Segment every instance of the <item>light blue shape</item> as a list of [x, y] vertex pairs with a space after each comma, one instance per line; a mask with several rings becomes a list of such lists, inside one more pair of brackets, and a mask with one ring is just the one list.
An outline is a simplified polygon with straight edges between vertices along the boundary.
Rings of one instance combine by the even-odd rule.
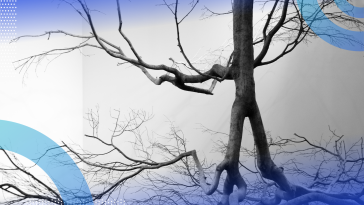
[[357, 7], [351, 4], [346, 0], [335, 0], [335, 2], [340, 9], [346, 14], [352, 17], [357, 18], [364, 18], [364, 7]]
[[[8, 121], [0, 120], [0, 146], [4, 149], [21, 155], [31, 160], [44, 170], [47, 175], [49, 176], [56, 186], [65, 204], [85, 204], [92, 205], [93, 203], [91, 194], [89, 188], [83, 175], [78, 167], [71, 158], [59, 145], [49, 138], [41, 133], [29, 127], [16, 123]], [[43, 157], [38, 161], [37, 159], [45, 153], [50, 148], [56, 148], [51, 150]], [[62, 166], [61, 162], [66, 162], [67, 166]]]
[[[307, 24], [309, 25], [313, 32], [314, 32], [322, 39], [328, 43], [342, 49], [354, 51], [364, 51], [364, 46], [363, 48], [364, 40], [364, 31], [353, 31], [345, 29], [337, 25], [327, 18], [327, 17], [322, 11], [317, 1], [318, 0], [301, 0], [297, 2], [302, 15]], [[348, 13], [352, 13], [352, 16], [363, 16], [363, 8], [355, 7], [359, 9], [353, 9]], [[340, 42], [334, 42], [330, 36], [334, 36], [338, 39], [343, 38]], [[356, 41], [357, 42], [350, 42], [344, 38], [348, 37]], [[344, 5], [340, 0], [340, 5]], [[318, 17], [321, 20], [317, 20]]]

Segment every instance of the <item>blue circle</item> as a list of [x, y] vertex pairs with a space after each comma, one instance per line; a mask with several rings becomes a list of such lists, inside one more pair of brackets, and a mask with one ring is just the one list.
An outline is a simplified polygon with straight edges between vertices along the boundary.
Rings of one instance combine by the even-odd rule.
[[[345, 29], [337, 25], [330, 20], [322, 11], [317, 1], [318, 0], [300, 0], [297, 4], [304, 19], [314, 33], [322, 39], [328, 43], [339, 48], [352, 51], [364, 51], [364, 31], [353, 31]], [[364, 16], [364, 8], [355, 7], [348, 3], [349, 5], [342, 3], [341, 1], [335, 0], [335, 2], [339, 2], [338, 5], [343, 12], [347, 11], [350, 16], [359, 17]], [[344, 43], [336, 42], [332, 40], [341, 38], [347, 42], [349, 37], [351, 41]], [[355, 8], [349, 10], [345, 7], [350, 6]], [[321, 20], [317, 20], [318, 17]]]
[[[21, 155], [31, 160], [39, 166], [49, 176], [56, 186], [65, 204], [93, 204], [92, 196], [86, 181], [80, 170], [69, 155], [56, 143], [48, 137], [37, 131], [29, 127], [16, 123], [8, 121], [0, 120], [0, 144], [1, 148]], [[38, 159], [50, 148], [56, 148], [47, 152], [48, 154], [44, 156], [39, 160]], [[67, 162], [66, 167], [56, 162]]]

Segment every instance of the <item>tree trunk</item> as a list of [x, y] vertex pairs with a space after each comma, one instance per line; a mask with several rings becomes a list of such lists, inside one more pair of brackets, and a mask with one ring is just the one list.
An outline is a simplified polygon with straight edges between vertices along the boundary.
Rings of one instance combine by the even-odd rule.
[[[225, 156], [227, 176], [224, 186], [222, 199], [220, 204], [228, 205], [236, 205], [245, 198], [246, 192], [246, 184], [241, 176], [239, 172], [239, 159], [243, 130], [244, 119], [248, 117], [250, 121], [252, 128], [257, 151], [257, 159], [258, 167], [264, 177], [273, 180], [285, 191], [290, 192], [291, 186], [280, 169], [275, 165], [271, 159], [265, 132], [255, 94], [254, 69], [253, 26], [253, 8], [254, 0], [234, 0], [233, 9], [233, 29], [234, 51], [234, 56], [231, 68], [233, 77], [235, 84], [235, 99], [232, 108], [231, 115], [229, 139], [227, 147], [227, 152]], [[238, 191], [232, 194], [234, 185], [238, 186]]]

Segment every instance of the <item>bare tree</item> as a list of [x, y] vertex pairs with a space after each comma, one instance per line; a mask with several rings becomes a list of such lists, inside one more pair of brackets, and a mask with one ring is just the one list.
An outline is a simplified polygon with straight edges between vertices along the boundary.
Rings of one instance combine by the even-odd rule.
[[[95, 201], [101, 199], [106, 200], [122, 197], [130, 204], [218, 204], [223, 193], [224, 183], [220, 182], [215, 192], [207, 196], [201, 188], [200, 169], [202, 169], [208, 185], [215, 177], [214, 168], [216, 160], [209, 163], [204, 159], [199, 168], [194, 165], [199, 162], [194, 151], [188, 152], [187, 141], [182, 132], [170, 121], [170, 131], [165, 135], [154, 138], [144, 126], [153, 116], [143, 111], [133, 111], [123, 119], [120, 115], [120, 111], [115, 110], [112, 116], [115, 121], [110, 137], [106, 138], [98, 135], [99, 123], [98, 111], [90, 110], [86, 116], [92, 131], [92, 135], [85, 135], [100, 149], [88, 151], [76, 145], [70, 145], [63, 143], [62, 147], [73, 158], [75, 163], [82, 165], [82, 171], [93, 192], [92, 196]], [[266, 133], [270, 150], [273, 158], [279, 160], [280, 170], [285, 172], [288, 178], [296, 178], [295, 182], [305, 187], [310, 193], [292, 197], [280, 189], [277, 183], [265, 179], [258, 168], [256, 147], [241, 146], [239, 152], [242, 156], [239, 162], [239, 171], [248, 186], [245, 199], [241, 204], [257, 204], [261, 205], [280, 204], [282, 198], [287, 201], [281, 204], [306, 204], [317, 201], [327, 204], [363, 204], [364, 186], [364, 173], [363, 166], [364, 156], [363, 137], [350, 145], [345, 144], [344, 135], [339, 135], [329, 127], [332, 136], [322, 138], [314, 142], [303, 136], [296, 134], [291, 138], [271, 137], [270, 131]], [[8, 181], [0, 184], [0, 188], [13, 197], [7, 199], [6, 204], [25, 203], [37, 201], [47, 201], [52, 203], [63, 204], [64, 202], [58, 193], [56, 188], [37, 176], [31, 173], [31, 169], [36, 165], [24, 166], [15, 157], [2, 150], [10, 162], [10, 166], [1, 165], [1, 172], [3, 176], [7, 176]], [[222, 139], [229, 134], [219, 132], [203, 127], [201, 131], [216, 135], [221, 135], [221, 140], [215, 141], [215, 151], [225, 155], [227, 151], [227, 143]], [[126, 152], [122, 150], [120, 145], [127, 143], [124, 136], [130, 134], [134, 140], [129, 142], [133, 148], [134, 152]], [[38, 161], [50, 153], [55, 148], [51, 148], [39, 157]], [[221, 176], [225, 181], [228, 176], [225, 172]], [[66, 167], [68, 162], [57, 161]], [[127, 196], [133, 192], [137, 197]], [[190, 154], [196, 159], [190, 159]]]
[[[208, 16], [231, 14], [233, 21], [233, 51], [230, 55], [225, 65], [215, 64], [208, 70], [202, 70], [194, 65], [187, 55], [181, 42], [180, 31], [180, 26], [200, 1], [192, 1], [190, 10], [184, 14], [180, 14], [179, 9], [180, 2], [176, 0], [171, 3], [163, 0], [163, 4], [167, 7], [174, 16], [178, 47], [186, 62], [177, 64], [171, 57], [174, 66], [150, 64], [142, 59], [139, 53], [122, 29], [122, 21], [119, 1], [116, 0], [119, 24], [118, 31], [126, 42], [134, 56], [126, 56], [122, 48], [99, 35], [88, 6], [84, 0], [71, 1], [61, 0], [74, 8], [88, 24], [91, 31], [90, 35], [86, 36], [73, 34], [63, 31], [48, 31], [41, 35], [17, 37], [13, 42], [25, 37], [33, 37], [48, 36], [59, 33], [76, 38], [85, 39], [82, 43], [73, 47], [55, 49], [16, 61], [18, 70], [26, 70], [31, 63], [39, 61], [50, 55], [61, 55], [85, 47], [94, 47], [102, 50], [112, 57], [133, 65], [140, 70], [152, 82], [157, 86], [167, 81], [182, 90], [211, 95], [216, 84], [226, 80], [232, 80], [235, 84], [235, 100], [231, 109], [230, 130], [228, 134], [229, 138], [224, 152], [225, 158], [215, 166], [215, 170], [210, 180], [206, 177], [204, 169], [194, 150], [190, 151], [184, 150], [182, 141], [177, 137], [178, 146], [170, 148], [160, 144], [160, 148], [168, 151], [171, 156], [166, 162], [156, 162], [150, 159], [148, 152], [141, 150], [144, 155], [144, 159], [140, 160], [129, 157], [110, 142], [100, 141], [105, 145], [110, 146], [130, 161], [129, 165], [118, 162], [104, 166], [113, 167], [123, 173], [131, 171], [132, 175], [118, 175], [118, 180], [98, 196], [109, 194], [128, 179], [138, 175], [143, 171], [161, 168], [179, 162], [184, 163], [184, 169], [197, 169], [198, 176], [190, 175], [190, 179], [207, 195], [211, 195], [217, 192], [223, 173], [225, 172], [219, 203], [234, 205], [248, 199], [249, 190], [247, 181], [243, 177], [240, 171], [243, 127], [245, 119], [249, 119], [255, 144], [254, 152], [258, 169], [256, 170], [262, 178], [272, 181], [276, 190], [272, 198], [259, 198], [260, 204], [278, 204], [283, 200], [287, 200], [286, 204], [301, 204], [313, 201], [320, 201], [331, 204], [363, 204], [360, 193], [354, 197], [350, 193], [338, 195], [318, 191], [311, 188], [315, 186], [328, 186], [330, 192], [336, 184], [343, 180], [356, 181], [349, 178], [341, 178], [350, 173], [342, 166], [347, 163], [352, 163], [356, 166], [364, 160], [359, 157], [352, 161], [341, 155], [343, 148], [337, 145], [335, 151], [330, 151], [321, 146], [310, 143], [307, 139], [297, 135], [301, 141], [283, 140], [278, 143], [300, 143], [307, 142], [313, 148], [330, 155], [341, 163], [340, 174], [334, 175], [330, 174], [328, 178], [329, 182], [322, 182], [321, 169], [317, 167], [318, 180], [310, 187], [295, 184], [287, 179], [283, 168], [279, 167], [273, 162], [270, 148], [255, 95], [254, 69], [273, 63], [285, 56], [296, 48], [298, 44], [318, 35], [328, 35], [335, 42], [341, 43], [362, 44], [359, 40], [347, 35], [337, 32], [325, 32], [326, 28], [322, 28], [322, 33], [314, 33], [311, 29], [313, 22], [326, 21], [317, 11], [310, 15], [310, 25], [305, 22], [297, 6], [307, 6], [304, 1], [284, 0], [267, 1], [241, 0], [233, 0], [232, 5], [232, 10], [225, 13], [217, 13], [206, 8]], [[323, 0], [319, 2], [320, 10], [324, 11], [329, 20], [348, 27], [362, 29], [364, 25], [360, 20], [347, 16], [341, 11], [332, 10], [335, 4], [335, 0]], [[265, 24], [258, 38], [253, 39], [253, 8], [260, 4], [270, 8], [270, 12], [265, 16]], [[272, 41], [282, 41], [286, 45], [282, 51], [273, 58], [267, 60], [266, 56], [272, 45]], [[120, 126], [116, 125], [112, 139], [127, 130], [132, 131], [127, 127], [136, 125]], [[210, 89], [199, 88], [198, 84], [209, 80], [213, 80]], [[168, 73], [155, 78], [150, 74], [154, 71], [163, 71]], [[192, 168], [192, 163], [185, 158], [192, 156], [196, 168]], [[179, 67], [185, 67], [192, 75], [182, 71]], [[254, 57], [254, 49], [259, 50], [258, 55]], [[93, 133], [90, 138], [100, 139]], [[89, 43], [91, 39], [96, 40], [95, 44]], [[97, 168], [97, 163], [89, 164]], [[135, 118], [141, 118], [137, 112]]]
[[[291, 138], [284, 138], [278, 137], [274, 139], [267, 133], [270, 150], [274, 153], [273, 158], [279, 159], [281, 165], [280, 169], [285, 172], [288, 177], [293, 178], [308, 189], [310, 193], [294, 197], [282, 203], [277, 196], [288, 197], [285, 193], [280, 190], [278, 185], [274, 182], [265, 180], [262, 176], [257, 166], [256, 161], [257, 154], [255, 148], [241, 147], [240, 152], [243, 157], [239, 162], [239, 166], [240, 172], [248, 185], [246, 197], [242, 204], [308, 204], [311, 202], [318, 202], [316, 204], [347, 204], [363, 204], [363, 178], [362, 155], [363, 139], [361, 138], [356, 142], [348, 146], [343, 139], [344, 136], [337, 135], [336, 132], [330, 129], [331, 136], [326, 138], [322, 138], [318, 141], [313, 142], [302, 136], [296, 134]], [[198, 189], [199, 185], [199, 181], [197, 177], [198, 171], [193, 169], [187, 160], [169, 167], [169, 173], [175, 173], [181, 176], [185, 180], [177, 180], [173, 175], [167, 176], [149, 172], [141, 176], [142, 182], [138, 192], [145, 192], [149, 194], [143, 199], [131, 199], [129, 204], [158, 204], [162, 203], [171, 204], [209, 204], [216, 203], [223, 192], [217, 188], [216, 192], [208, 198]], [[216, 141], [216, 149], [224, 154], [226, 151], [227, 144], [222, 141]], [[207, 178], [211, 180], [213, 174], [211, 166], [206, 165], [205, 171]], [[180, 134], [173, 128], [173, 136], [178, 138]], [[251, 160], [254, 163], [246, 163]], [[211, 132], [217, 133], [215, 131], [207, 130]]]
[[0, 190], [5, 192], [4, 196], [4, 200], [1, 204], [22, 204], [31, 201], [35, 202], [40, 201], [44, 202], [45, 201], [53, 203], [58, 203], [62, 201], [62, 199], [56, 188], [52, 184], [36, 175], [33, 174], [31, 170], [36, 165], [28, 166], [24, 166], [17, 158], [14, 154], [8, 152], [1, 147], [0, 146], [0, 150], [7, 160], [9, 162], [7, 163], [3, 160], [1, 163], [0, 172], [2, 177], [2, 181], [0, 184]]

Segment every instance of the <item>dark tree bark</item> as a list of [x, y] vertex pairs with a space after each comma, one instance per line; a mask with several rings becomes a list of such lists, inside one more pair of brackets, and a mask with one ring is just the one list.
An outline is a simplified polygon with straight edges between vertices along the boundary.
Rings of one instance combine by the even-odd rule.
[[[246, 117], [250, 120], [257, 151], [258, 166], [264, 177], [273, 180], [278, 183], [283, 190], [290, 192], [291, 186], [279, 168], [272, 161], [270, 155], [264, 128], [256, 98], [255, 92], [254, 69], [253, 27], [253, 0], [235, 0], [233, 7], [233, 27], [234, 49], [234, 56], [231, 67], [232, 71], [232, 76], [235, 83], [235, 99], [231, 111], [230, 129], [229, 140], [227, 146], [227, 152], [225, 156], [225, 168], [229, 177], [224, 185], [224, 197], [221, 204], [236, 205], [245, 198], [246, 190], [246, 184], [240, 174], [239, 169], [240, 150], [243, 133], [243, 126]], [[235, 184], [239, 190], [235, 195], [231, 193]], [[228, 201], [227, 196], [230, 196]]]

